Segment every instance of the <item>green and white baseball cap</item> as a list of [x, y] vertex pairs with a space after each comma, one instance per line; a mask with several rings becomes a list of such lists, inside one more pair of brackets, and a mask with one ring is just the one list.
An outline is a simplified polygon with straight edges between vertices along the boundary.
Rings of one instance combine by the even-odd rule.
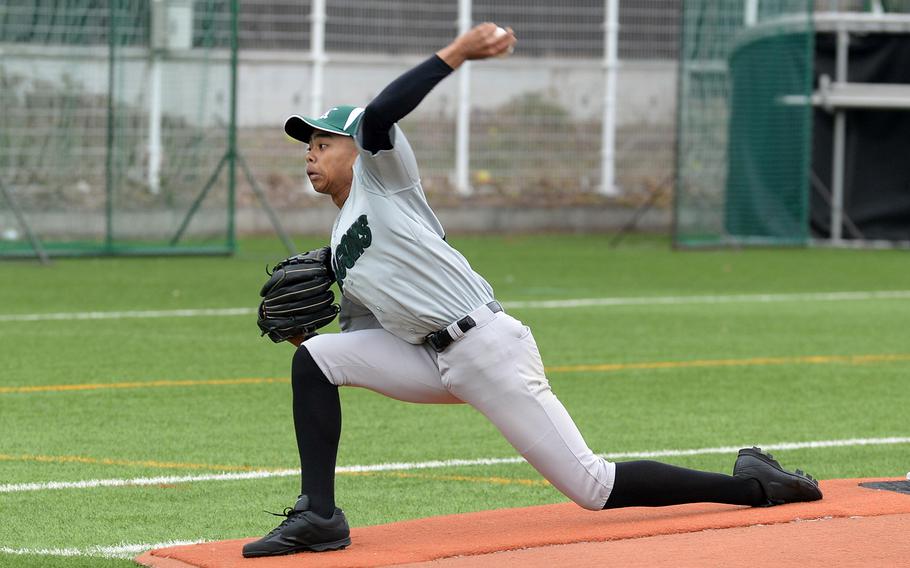
[[322, 115], [316, 118], [293, 115], [287, 119], [284, 127], [287, 134], [298, 141], [309, 143], [313, 130], [320, 130], [339, 135], [351, 136], [355, 134], [365, 108], [346, 105], [332, 107]]

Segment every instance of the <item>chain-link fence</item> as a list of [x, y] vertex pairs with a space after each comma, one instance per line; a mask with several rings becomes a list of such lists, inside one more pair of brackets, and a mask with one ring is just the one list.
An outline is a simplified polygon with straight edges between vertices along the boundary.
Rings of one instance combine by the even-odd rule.
[[[302, 145], [286, 139], [281, 125], [288, 114], [319, 112], [334, 104], [364, 104], [402, 72], [447, 44], [467, 24], [489, 21], [514, 28], [520, 41], [513, 57], [472, 64], [467, 112], [459, 88], [464, 69], [439, 85], [403, 125], [418, 154], [425, 187], [434, 205], [484, 201], [524, 205], [636, 204], [655, 196], [658, 208], [669, 204], [676, 165], [678, 74], [684, 3], [680, 0], [568, 0], [557, 3], [534, 0], [244, 0], [238, 3], [239, 83], [237, 93], [238, 150], [272, 203], [284, 209], [311, 206], [314, 195], [308, 190]], [[0, 5], [0, 98], [0, 179], [27, 211], [62, 212], [51, 224], [58, 234], [117, 233], [164, 235], [178, 224], [217, 166], [227, 144], [232, 0], [9, 0]], [[906, 0], [816, 0], [816, 10], [900, 11], [910, 9]], [[730, 0], [721, 3], [740, 17], [754, 3], [759, 21], [786, 8], [780, 0]], [[158, 216], [122, 216], [99, 230], [97, 220], [104, 209], [140, 212], [158, 211]], [[467, 172], [460, 172], [458, 117], [468, 117]], [[237, 200], [240, 207], [254, 206], [255, 198], [245, 176], [239, 176]], [[8, 236], [19, 233], [5, 202], [0, 200], [0, 229]], [[226, 180], [220, 178], [204, 206], [227, 204]], [[614, 61], [610, 54], [611, 21], [619, 25]], [[64, 214], [77, 211], [94, 211], [95, 217]], [[469, 4], [467, 23], [461, 15]]]
[[[205, 185], [225, 146], [229, 101], [225, 66], [231, 41], [230, 0], [12, 0], [0, 7], [3, 79], [8, 103], [4, 108], [3, 180], [26, 211], [55, 212], [55, 204], [86, 215], [67, 217], [66, 223], [48, 221], [62, 238], [70, 233], [110, 239], [119, 233], [141, 234], [146, 221], [134, 215], [111, 216], [111, 211], [163, 211], [146, 229], [156, 239], [173, 229]], [[469, 198], [518, 204], [584, 204], [605, 199], [603, 191], [626, 198], [667, 185], [673, 161], [678, 2], [616, 2], [619, 28], [613, 121], [605, 126], [608, 1], [570, 0], [564, 2], [475, 0], [469, 8], [469, 22], [491, 21], [514, 28], [520, 40], [514, 57], [475, 64], [471, 70], [466, 180], [456, 175], [459, 104], [458, 74], [442, 83], [403, 124], [418, 154], [426, 191], [435, 203], [457, 203]], [[245, 0], [239, 3], [238, 149], [271, 201], [282, 208], [310, 205], [302, 146], [285, 139], [281, 126], [286, 115], [342, 104], [365, 104], [400, 73], [447, 44], [459, 31], [458, 0], [308, 0]], [[255, 198], [244, 176], [239, 177], [238, 206], [253, 206]], [[615, 134], [615, 152], [604, 153], [605, 127]], [[616, 173], [610, 188], [604, 185], [605, 163]], [[205, 206], [225, 202], [224, 191], [204, 200]], [[168, 47], [174, 42], [189, 41], [183, 48]], [[3, 226], [15, 225], [7, 214]]]
[[[30, 231], [54, 254], [181, 252], [230, 251], [231, 198], [224, 167], [230, 131], [231, 66], [225, 45], [230, 46], [230, 3], [207, 0], [162, 2], [145, 0], [9, 0], [0, 5], [0, 243], [0, 254], [30, 254], [33, 243], [25, 239]], [[206, 184], [211, 179], [207, 200], [201, 203], [189, 240], [174, 240], [182, 219]], [[162, 33], [168, 20], [170, 35]]]
[[[520, 41], [513, 56], [472, 65], [469, 126], [469, 199], [528, 204], [571, 204], [603, 202], [605, 71], [605, 29], [608, 2], [584, 0], [562, 2], [474, 0], [470, 10], [472, 24], [489, 20], [514, 29]], [[287, 143], [279, 125], [292, 112], [310, 112], [313, 102], [312, 2], [245, 1], [240, 14], [241, 57], [240, 114], [240, 147], [272, 201], [284, 206], [308, 203], [301, 146]], [[678, 1], [647, 0], [640, 2], [619, 2], [618, 72], [615, 119], [615, 184], [620, 199], [634, 199], [669, 185], [673, 168]], [[365, 3], [354, 0], [328, 0], [325, 5], [325, 55], [324, 86], [319, 109], [336, 104], [365, 104], [401, 72], [440, 49], [458, 34], [459, 2], [452, 0], [377, 0]], [[457, 73], [439, 85], [403, 125], [419, 157], [425, 189], [435, 204], [464, 202], [456, 174], [456, 138], [459, 98]], [[241, 181], [240, 203], [253, 202]]]

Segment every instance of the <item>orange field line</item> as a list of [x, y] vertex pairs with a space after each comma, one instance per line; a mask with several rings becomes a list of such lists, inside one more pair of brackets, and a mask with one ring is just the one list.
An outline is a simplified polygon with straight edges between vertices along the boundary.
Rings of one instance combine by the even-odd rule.
[[910, 354], [873, 354], [869, 355], [824, 355], [789, 357], [769, 357], [738, 359], [675, 361], [631, 363], [601, 364], [560, 366], [547, 367], [546, 371], [555, 373], [568, 372], [590, 372], [594, 371], [605, 372], [627, 370], [669, 369], [678, 368], [735, 366], [759, 366], [801, 364], [830, 364], [834, 363], [855, 364], [862, 364], [882, 362], [897, 362], [910, 361]]
[[286, 383], [290, 380], [286, 378], [265, 378], [208, 379], [190, 380], [165, 380], [106, 383], [72, 384], [10, 387], [0, 387], [0, 394], [13, 393], [54, 392], [79, 391], [109, 389], [123, 389], [169, 387], [198, 386], [229, 385], [277, 383]]
[[[866, 355], [823, 355], [788, 357], [762, 357], [756, 358], [677, 361], [665, 361], [629, 363], [588, 364], [546, 367], [546, 371], [553, 373], [589, 372], [611, 372], [631, 370], [678, 369], [687, 368], [740, 366], [759, 366], [805, 364], [862, 364], [910, 361], [910, 354], [868, 354]], [[80, 391], [110, 389], [122, 389], [257, 384], [289, 383], [287, 378], [260, 377], [255, 378], [177, 380], [134, 381], [129, 382], [0, 387], [0, 394]]]

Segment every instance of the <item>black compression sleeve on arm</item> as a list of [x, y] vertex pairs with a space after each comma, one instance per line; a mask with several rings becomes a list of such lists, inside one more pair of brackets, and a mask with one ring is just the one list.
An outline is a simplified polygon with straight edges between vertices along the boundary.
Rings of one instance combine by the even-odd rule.
[[393, 147], [388, 133], [394, 124], [411, 112], [436, 85], [454, 70], [435, 54], [426, 60], [400, 76], [391, 83], [365, 108], [361, 126], [363, 148], [373, 153]]

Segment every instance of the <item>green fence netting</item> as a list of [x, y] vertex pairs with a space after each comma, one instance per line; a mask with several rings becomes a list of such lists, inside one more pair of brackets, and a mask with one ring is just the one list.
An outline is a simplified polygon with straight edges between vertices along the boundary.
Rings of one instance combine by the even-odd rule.
[[812, 23], [812, 2], [787, 0], [752, 2], [740, 0], [684, 2], [681, 41], [678, 112], [677, 169], [674, 236], [677, 247], [753, 244], [800, 244], [808, 241], [809, 164], [811, 149], [811, 107], [805, 101], [811, 93], [814, 34]]
[[52, 255], [224, 253], [233, 251], [233, 159], [236, 52], [236, 1], [226, 0], [4, 0], [0, 10], [0, 256], [31, 255], [37, 243]]

